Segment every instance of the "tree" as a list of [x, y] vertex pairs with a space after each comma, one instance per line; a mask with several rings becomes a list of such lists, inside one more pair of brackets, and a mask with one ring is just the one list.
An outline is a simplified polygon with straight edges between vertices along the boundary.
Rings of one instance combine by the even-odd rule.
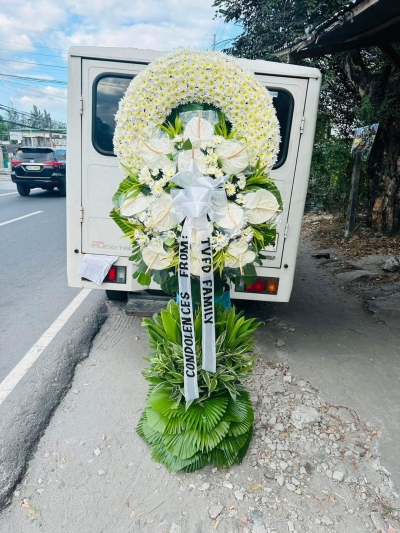
[[[400, 74], [377, 48], [328, 56], [312, 60], [304, 60], [302, 64], [319, 67], [323, 74], [319, 122], [328, 130], [334, 125], [336, 134], [345, 139], [350, 137], [355, 126], [379, 122], [380, 126], [369, 162], [368, 212], [371, 225], [377, 231], [391, 232], [400, 230]], [[328, 1], [310, 0], [297, 1], [291, 0], [215, 0], [214, 5], [219, 13], [227, 22], [234, 21], [243, 25], [243, 33], [234, 40], [228, 52], [238, 56], [279, 61], [274, 52], [290, 42], [301, 39], [315, 27], [338, 11], [349, 0], [332, 0]]]

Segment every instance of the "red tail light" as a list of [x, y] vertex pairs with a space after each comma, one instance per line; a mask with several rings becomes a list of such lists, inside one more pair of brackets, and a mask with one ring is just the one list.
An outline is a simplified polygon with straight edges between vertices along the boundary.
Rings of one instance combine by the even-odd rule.
[[11, 165], [18, 165], [22, 163], [22, 161], [14, 160], [12, 160], [11, 163]]
[[244, 277], [241, 277], [237, 283], [235, 287], [236, 291], [241, 292], [257, 293], [266, 294], [276, 295], [278, 291], [279, 283], [279, 278], [265, 277], [257, 277], [253, 283], [246, 285]]
[[61, 167], [62, 165], [62, 163], [61, 162], [53, 161], [47, 161], [49, 162], [45, 162], [42, 164], [46, 166]]
[[246, 292], [264, 293], [266, 288], [267, 281], [266, 278], [257, 278], [254, 283], [250, 284], [246, 286]]
[[106, 281], [111, 282], [115, 282], [117, 277], [117, 271], [115, 266], [112, 266], [110, 269], [108, 274], [105, 280]]

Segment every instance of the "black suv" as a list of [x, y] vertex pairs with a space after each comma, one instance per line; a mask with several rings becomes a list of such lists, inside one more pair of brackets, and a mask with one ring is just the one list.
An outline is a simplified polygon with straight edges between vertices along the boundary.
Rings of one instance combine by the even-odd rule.
[[13, 182], [17, 184], [18, 193], [22, 196], [29, 195], [31, 189], [36, 188], [41, 188], [45, 190], [52, 190], [57, 186], [60, 196], [66, 196], [66, 166], [65, 157], [60, 156], [54, 149], [45, 147], [21, 147], [15, 154], [14, 158], [11, 163], [11, 178]]

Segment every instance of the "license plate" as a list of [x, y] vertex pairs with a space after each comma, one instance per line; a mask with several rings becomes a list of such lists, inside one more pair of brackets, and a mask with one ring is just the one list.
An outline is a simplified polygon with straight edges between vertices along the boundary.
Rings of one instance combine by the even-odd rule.
[[28, 171], [36, 171], [41, 170], [41, 167], [38, 165], [30, 165], [26, 166], [26, 168]]

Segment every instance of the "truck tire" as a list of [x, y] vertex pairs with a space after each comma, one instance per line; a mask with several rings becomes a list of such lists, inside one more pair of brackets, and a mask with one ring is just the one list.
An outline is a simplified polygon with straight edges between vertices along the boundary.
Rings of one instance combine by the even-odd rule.
[[26, 196], [30, 194], [31, 189], [28, 187], [22, 184], [17, 184], [17, 188], [18, 192], [21, 196]]
[[128, 292], [122, 291], [106, 290], [106, 295], [109, 300], [114, 301], [126, 302], [128, 298]]
[[61, 197], [65, 197], [66, 195], [66, 186], [64, 185], [60, 185], [59, 187], [58, 185], [59, 195]]

